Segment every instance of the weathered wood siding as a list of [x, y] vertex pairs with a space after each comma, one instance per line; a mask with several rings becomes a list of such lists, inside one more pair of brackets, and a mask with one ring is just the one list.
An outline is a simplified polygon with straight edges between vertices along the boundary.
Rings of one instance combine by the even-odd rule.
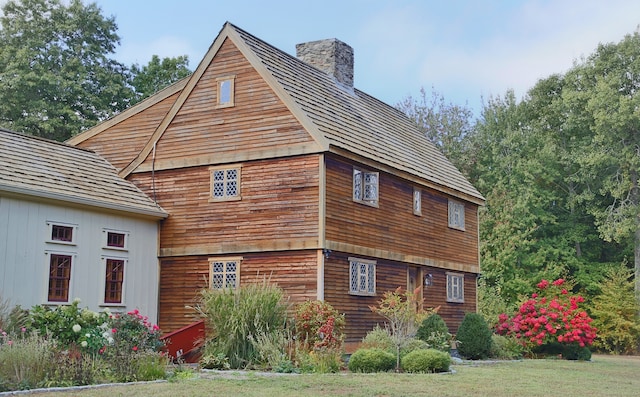
[[176, 93], [161, 101], [111, 127], [107, 130], [83, 141], [76, 146], [91, 149], [109, 161], [119, 171], [128, 165], [137, 155], [148, 142], [155, 129], [175, 101], [179, 93]]
[[[346, 343], [360, 343], [363, 337], [378, 324], [384, 326], [385, 319], [372, 312], [370, 307], [378, 305], [385, 291], [393, 291], [401, 286], [403, 294], [407, 288], [407, 264], [382, 260], [370, 257], [357, 256], [361, 259], [376, 260], [376, 296], [349, 295], [349, 257], [355, 255], [344, 253], [332, 252], [324, 264], [325, 286], [325, 300], [340, 312], [346, 314]], [[433, 285], [423, 289], [423, 305], [424, 309], [440, 307], [439, 312], [452, 333], [456, 332], [465, 314], [476, 311], [476, 274], [465, 274], [464, 282], [465, 302], [461, 303], [446, 302], [446, 269], [424, 267], [423, 272], [433, 274]]]
[[[218, 254], [226, 253], [307, 248], [318, 247], [319, 178], [317, 154], [270, 160], [242, 163], [241, 180], [241, 200], [231, 201], [209, 202], [210, 188], [210, 170], [205, 166], [155, 172], [155, 184], [151, 182], [152, 173], [134, 174], [129, 178], [151, 197], [155, 197], [162, 208], [171, 214], [163, 223], [161, 227], [161, 255]], [[155, 195], [151, 187], [155, 185]]]
[[[465, 203], [466, 231], [448, 228], [448, 197], [439, 192], [422, 188], [422, 216], [413, 215], [413, 190], [416, 185], [390, 174], [379, 172], [379, 204], [377, 208], [357, 203], [352, 200], [353, 163], [349, 163], [334, 156], [326, 156], [326, 239], [332, 241], [404, 255], [456, 263], [470, 267], [478, 267], [478, 240], [477, 205]], [[377, 171], [366, 167], [359, 167], [366, 170]]]
[[[311, 137], [232, 42], [226, 40], [193, 90], [159, 141], [156, 148], [156, 166], [162, 168], [170, 167], [174, 161], [182, 162], [186, 158], [205, 158], [212, 155], [217, 159], [236, 156], [240, 152], [265, 153], [288, 146], [313, 143]], [[235, 74], [235, 106], [216, 109], [217, 97], [217, 78]], [[142, 165], [143, 169], [150, 169], [151, 155]]]
[[[208, 286], [209, 269], [208, 258], [221, 257], [225, 256], [189, 256], [191, 257], [161, 258], [159, 310], [160, 314], [160, 326], [166, 333], [191, 323], [196, 319], [197, 315], [195, 311], [186, 307], [194, 305], [197, 301], [198, 292]], [[266, 279], [282, 288], [290, 298], [291, 303], [299, 302], [316, 299], [317, 288], [316, 281], [317, 267], [316, 262], [317, 256], [315, 251], [291, 251], [287, 252], [255, 253], [233, 254], [243, 258], [240, 267], [240, 285], [255, 282], [262, 282]]]

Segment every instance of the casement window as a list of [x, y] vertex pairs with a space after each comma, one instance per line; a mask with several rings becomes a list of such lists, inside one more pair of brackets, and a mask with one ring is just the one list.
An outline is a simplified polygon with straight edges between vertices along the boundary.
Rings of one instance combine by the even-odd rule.
[[448, 200], [448, 227], [461, 230], [465, 230], [465, 208], [463, 203], [452, 200]]
[[355, 295], [375, 295], [376, 289], [376, 262], [374, 261], [356, 258], [349, 258], [349, 293]]
[[235, 289], [239, 286], [240, 276], [240, 265], [242, 258], [240, 257], [236, 257], [232, 258], [209, 258], [210, 276], [210, 288], [215, 290], [228, 289]]
[[48, 302], [68, 302], [70, 293], [70, 284], [73, 255], [56, 253], [47, 253], [49, 260]]
[[123, 293], [124, 271], [126, 263], [126, 259], [116, 258], [104, 258], [105, 266], [104, 301], [105, 304], [123, 304]]
[[68, 224], [55, 222], [47, 222], [48, 230], [48, 238], [47, 242], [50, 243], [73, 245], [76, 243], [77, 225]]
[[353, 201], [373, 206], [378, 206], [379, 178], [379, 172], [369, 172], [354, 168], [353, 173]]
[[217, 85], [217, 101], [216, 108], [220, 108], [233, 107], [235, 104], [234, 100], [235, 82], [235, 76], [224, 76], [216, 79]]
[[127, 250], [128, 246], [128, 232], [120, 231], [113, 230], [103, 229], [104, 239], [104, 248], [118, 250]]
[[209, 201], [227, 201], [240, 200], [241, 198], [240, 192], [241, 170], [240, 165], [235, 167], [226, 167], [228, 168], [214, 167], [210, 168], [210, 197]]
[[423, 215], [422, 214], [422, 207], [421, 194], [421, 190], [416, 188], [414, 188], [413, 195], [413, 214], [419, 216]]
[[451, 273], [447, 272], [446, 274], [447, 286], [446, 284], [447, 294], [447, 302], [464, 303], [464, 275], [457, 273]]

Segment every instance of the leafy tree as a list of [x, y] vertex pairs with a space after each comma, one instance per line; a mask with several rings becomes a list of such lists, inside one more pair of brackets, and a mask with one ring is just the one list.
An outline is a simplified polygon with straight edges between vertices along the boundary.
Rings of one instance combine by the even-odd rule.
[[164, 58], [161, 60], [158, 55], [153, 55], [152, 59], [147, 65], [143, 66], [136, 64], [132, 65], [131, 70], [132, 76], [131, 83], [136, 93], [136, 101], [141, 100], [157, 92], [175, 82], [190, 75], [191, 71], [188, 68], [189, 61], [187, 55], [171, 58]]
[[64, 2], [57, 0], [9, 0], [2, 9], [0, 36], [0, 124], [11, 129], [57, 140], [64, 140], [127, 107], [133, 94], [127, 83], [129, 73], [126, 67], [109, 57], [119, 42], [114, 17], [105, 18], [95, 3], [85, 5], [79, 0]]
[[473, 127], [472, 122], [473, 114], [469, 107], [446, 102], [444, 96], [432, 87], [431, 96], [428, 95], [424, 88], [421, 88], [419, 98], [409, 96], [398, 104], [397, 108], [406, 114], [410, 119], [414, 120], [417, 126], [436, 147], [455, 165], [462, 171], [466, 172], [469, 162], [466, 157], [467, 151], [465, 146], [466, 142], [465, 138], [472, 133]]

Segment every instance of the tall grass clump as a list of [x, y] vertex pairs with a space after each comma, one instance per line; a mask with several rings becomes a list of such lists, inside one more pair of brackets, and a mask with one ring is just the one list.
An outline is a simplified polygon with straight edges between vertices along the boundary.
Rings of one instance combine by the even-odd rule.
[[206, 289], [201, 291], [196, 309], [205, 319], [210, 333], [207, 337], [203, 357], [203, 364], [206, 368], [206, 362], [210, 357], [219, 362], [221, 357], [227, 358], [230, 368], [246, 368], [260, 361], [259, 355], [252, 341], [257, 336], [271, 333], [284, 329], [288, 305], [283, 292], [279, 287], [265, 280], [261, 283], [247, 284], [235, 289], [210, 290]]
[[28, 334], [24, 332], [20, 335], [8, 334], [0, 329], [0, 391], [20, 390], [37, 388], [45, 385], [46, 380], [55, 372], [56, 368], [54, 357], [54, 343], [50, 340], [43, 338], [36, 333]]

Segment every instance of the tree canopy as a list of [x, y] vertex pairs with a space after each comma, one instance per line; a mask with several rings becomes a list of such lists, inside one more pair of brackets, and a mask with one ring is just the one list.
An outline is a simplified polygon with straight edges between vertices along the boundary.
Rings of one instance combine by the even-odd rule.
[[119, 41], [115, 17], [105, 17], [95, 3], [85, 4], [80, 0], [65, 2], [58, 0], [10, 0], [2, 8], [0, 36], [0, 125], [10, 129], [56, 140], [65, 140], [126, 108], [151, 93], [154, 88], [161, 88], [189, 74], [187, 56], [160, 60], [156, 55], [147, 67], [136, 66], [128, 67], [112, 58]]

